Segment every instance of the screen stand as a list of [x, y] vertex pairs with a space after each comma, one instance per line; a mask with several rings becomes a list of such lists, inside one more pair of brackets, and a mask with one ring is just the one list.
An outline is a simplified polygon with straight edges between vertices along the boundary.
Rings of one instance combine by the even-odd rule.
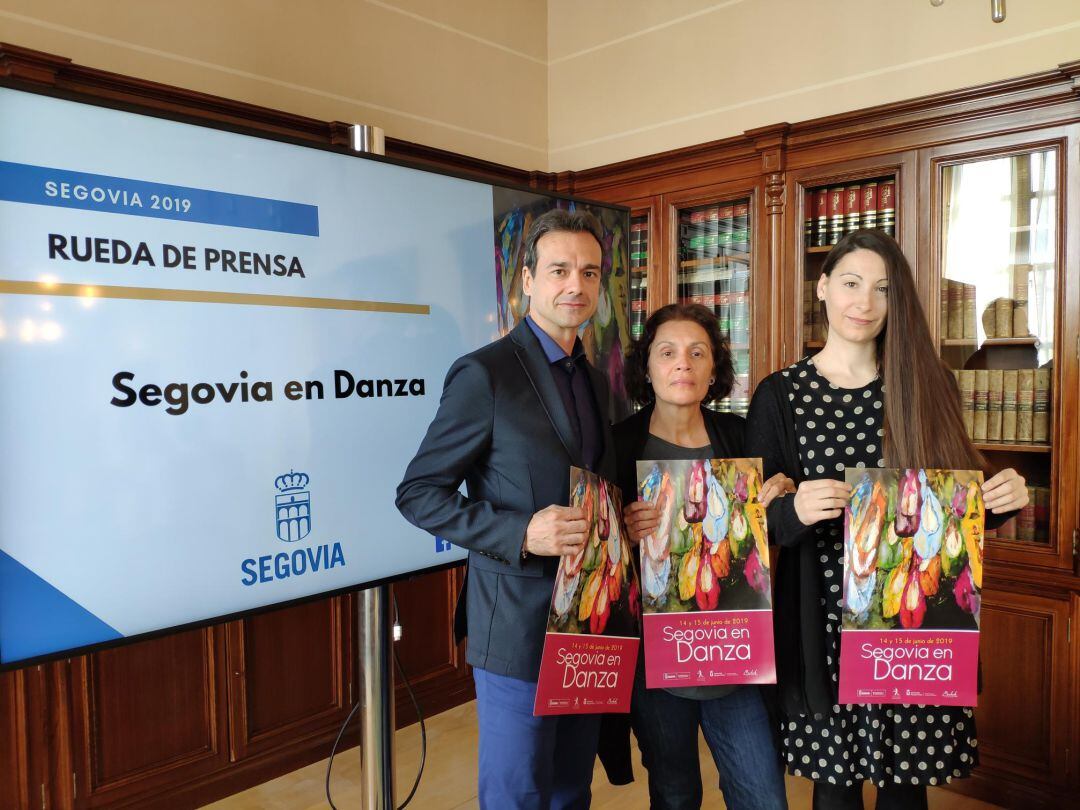
[[393, 761], [394, 741], [394, 693], [393, 689], [391, 597], [390, 586], [382, 585], [361, 591], [358, 595], [359, 658], [361, 682], [359, 695], [361, 704], [360, 711], [362, 771], [362, 807], [366, 810], [395, 810]]
[[[382, 585], [361, 591], [358, 595], [358, 625], [360, 688], [360, 715], [362, 770], [362, 807], [366, 810], [395, 810], [393, 758], [394, 744], [394, 691], [393, 687], [391, 594], [389, 585]], [[350, 129], [350, 146], [355, 151], [384, 155], [386, 150], [382, 128], [365, 125], [352, 125]]]

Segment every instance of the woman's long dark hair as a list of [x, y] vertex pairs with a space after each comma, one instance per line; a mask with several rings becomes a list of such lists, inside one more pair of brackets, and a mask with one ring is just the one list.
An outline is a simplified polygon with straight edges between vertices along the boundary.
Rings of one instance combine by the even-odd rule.
[[842, 258], [859, 249], [869, 250], [881, 257], [886, 267], [888, 288], [886, 322], [876, 340], [878, 369], [884, 386], [884, 432], [883, 455], [886, 466], [898, 468], [932, 468], [990, 470], [985, 458], [973, 445], [964, 426], [958, 387], [952, 372], [936, 353], [922, 305], [917, 295], [911, 268], [896, 240], [878, 230], [861, 230], [844, 236], [828, 254], [822, 268], [823, 275], [829, 276]]
[[734, 372], [730, 353], [727, 342], [721, 333], [716, 315], [700, 304], [669, 304], [655, 311], [647, 320], [642, 337], [632, 344], [626, 368], [626, 387], [629, 398], [638, 405], [645, 405], [653, 402], [655, 397], [651, 382], [647, 379], [649, 353], [659, 327], [670, 321], [686, 321], [695, 323], [702, 327], [708, 336], [714, 365], [713, 372], [714, 381], [709, 387], [702, 404], [710, 404], [729, 395], [734, 382]]

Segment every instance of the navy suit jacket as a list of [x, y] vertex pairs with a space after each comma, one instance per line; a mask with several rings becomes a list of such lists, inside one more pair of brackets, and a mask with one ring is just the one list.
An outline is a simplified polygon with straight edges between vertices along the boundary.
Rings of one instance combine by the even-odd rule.
[[[520, 556], [527, 526], [535, 512], [553, 504], [568, 505], [570, 466], [583, 466], [570, 422], [542, 346], [523, 320], [507, 336], [457, 360], [447, 374], [439, 409], [397, 490], [396, 505], [406, 519], [416, 526], [469, 550], [466, 586], [458, 601], [455, 625], [460, 634], [463, 606], [468, 639], [467, 662], [494, 673], [532, 681], [537, 680], [558, 557]], [[603, 450], [597, 472], [612, 481], [614, 473], [614, 447], [607, 418], [608, 385], [601, 373], [588, 366], [602, 426]], [[467, 496], [458, 492], [464, 480]]]

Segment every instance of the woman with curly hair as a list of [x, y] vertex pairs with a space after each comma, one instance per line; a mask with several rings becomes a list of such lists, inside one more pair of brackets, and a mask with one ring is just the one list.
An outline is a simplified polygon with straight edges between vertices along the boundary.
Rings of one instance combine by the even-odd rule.
[[[638, 500], [636, 461], [744, 457], [744, 419], [737, 415], [713, 411], [705, 407], [729, 395], [734, 377], [730, 354], [714, 314], [701, 305], [674, 304], [659, 309], [647, 321], [642, 339], [634, 344], [627, 368], [627, 391], [642, 410], [614, 427], [618, 483], [624, 495], [626, 525], [630, 539], [637, 544], [659, 525], [659, 513], [652, 504]], [[736, 810], [775, 810], [787, 807], [782, 770], [774, 741], [774, 727], [760, 686], [718, 686], [646, 690], [643, 663], [639, 660], [630, 717], [647, 772], [652, 810], [697, 810], [702, 804], [702, 786], [698, 758], [698, 728], [702, 730], [720, 776], [720, 785], [727, 807]], [[792, 484], [783, 474], [766, 481], [758, 498], [766, 504]]]

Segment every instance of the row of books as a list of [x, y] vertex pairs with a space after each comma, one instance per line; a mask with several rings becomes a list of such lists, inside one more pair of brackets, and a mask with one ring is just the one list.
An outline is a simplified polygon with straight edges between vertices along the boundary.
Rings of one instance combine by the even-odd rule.
[[[1030, 333], [1028, 317], [1028, 273], [1031, 265], [1013, 265], [1012, 297], [999, 297], [984, 308], [981, 319], [986, 338], [1028, 337]], [[976, 340], [976, 289], [974, 285], [943, 278], [941, 288], [941, 336], [946, 339]]]
[[941, 336], [945, 339], [970, 339], [973, 343], [976, 339], [976, 289], [975, 285], [943, 278], [941, 300]]
[[1049, 443], [1050, 421], [1051, 369], [1046, 368], [1034, 369], [1015, 369], [963, 370], [955, 371], [959, 386], [965, 426], [974, 442], [995, 441], [1015, 443]]
[[749, 253], [751, 235], [749, 215], [749, 201], [743, 201], [707, 206], [681, 212], [679, 220], [679, 233], [680, 255], [683, 260], [711, 258], [735, 254]]
[[750, 400], [749, 349], [736, 349], [731, 352], [735, 373], [732, 389], [728, 397], [718, 403], [714, 407], [716, 411], [735, 413], [745, 416], [749, 408]]
[[750, 323], [748, 303], [744, 294], [719, 295], [714, 298], [701, 295], [680, 295], [678, 302], [688, 304], [699, 304], [704, 306], [716, 315], [719, 327], [732, 349], [746, 349], [750, 342]]
[[826, 341], [828, 328], [822, 308], [816, 297], [817, 280], [805, 280], [803, 287], [803, 340], [822, 342]]
[[806, 191], [804, 211], [804, 239], [807, 246], [825, 246], [835, 244], [846, 234], [863, 228], [877, 228], [894, 237], [896, 224], [895, 203], [896, 186], [894, 178], [885, 178], [878, 180], [869, 180], [844, 186], [824, 187]]
[[680, 262], [676, 281], [680, 286], [693, 284], [702, 285], [702, 290], [710, 286], [717, 293], [745, 293], [749, 291], [750, 277], [749, 261], [728, 257], [684, 260]]
[[1050, 537], [1050, 487], [1028, 486], [1029, 503], [1014, 517], [996, 529], [988, 529], [985, 533], [985, 539], [1028, 541], [1049, 543]]
[[632, 220], [630, 228], [630, 322], [629, 326], [631, 339], [638, 340], [644, 333], [644, 325], [647, 318], [647, 286], [649, 251], [648, 236], [648, 217], [639, 217]]
[[647, 276], [643, 273], [640, 278], [633, 279], [631, 283], [630, 317], [629, 325], [631, 340], [637, 340], [643, 336], [648, 314], [647, 308], [648, 304], [647, 300], [648, 282]]
[[691, 260], [682, 262], [677, 277], [678, 298], [681, 302], [701, 304], [709, 309], [717, 316], [721, 332], [727, 337], [733, 347], [747, 347], [749, 343], [750, 317], [750, 298], [749, 294], [750, 270], [747, 261], [723, 260]]

